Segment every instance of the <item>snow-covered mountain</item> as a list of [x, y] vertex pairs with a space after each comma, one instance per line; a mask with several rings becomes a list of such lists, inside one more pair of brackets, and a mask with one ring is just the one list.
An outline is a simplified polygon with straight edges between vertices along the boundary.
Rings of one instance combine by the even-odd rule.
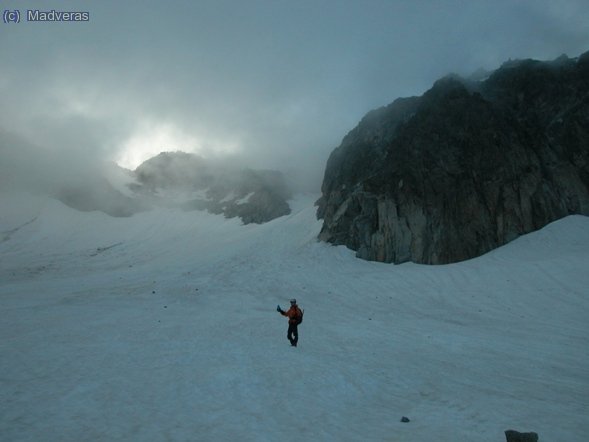
[[263, 223], [290, 213], [288, 201], [293, 194], [281, 171], [253, 169], [234, 164], [226, 160], [208, 160], [197, 155], [183, 152], [163, 152], [141, 164], [136, 170], [125, 169], [114, 163], [96, 159], [75, 159], [27, 146], [22, 155], [4, 155], [15, 151], [14, 146], [24, 146], [22, 141], [5, 140], [0, 133], [0, 148], [3, 158], [0, 164], [0, 191], [23, 189], [55, 198], [72, 208], [82, 211], [100, 211], [114, 217], [125, 217], [157, 207], [181, 208], [186, 211], [204, 210], [230, 218], [237, 217], [245, 224], [254, 223]]
[[[589, 434], [589, 322], [589, 218], [569, 216], [479, 258], [451, 265], [430, 266], [408, 263], [396, 266], [356, 259], [352, 250], [316, 241], [322, 222], [315, 220], [314, 195], [295, 197], [290, 214], [257, 226], [205, 212], [161, 207], [125, 218], [73, 210], [57, 200], [5, 193], [0, 196], [0, 298], [4, 309], [0, 326], [0, 441], [111, 441], [115, 440], [168, 441], [283, 440], [502, 441], [504, 430], [536, 431], [544, 441], [584, 442]], [[306, 313], [297, 349], [287, 344], [285, 319], [275, 312], [276, 304], [284, 305], [295, 296]]]
[[238, 217], [245, 223], [262, 223], [290, 213], [288, 201], [292, 195], [281, 172], [269, 170], [255, 170], [209, 161], [197, 155], [183, 152], [163, 152], [141, 164], [133, 173], [138, 183], [128, 186], [137, 194], [143, 196], [142, 200], [147, 199], [150, 204], [181, 207], [186, 210], [206, 210], [216, 214], [224, 214], [227, 218]]

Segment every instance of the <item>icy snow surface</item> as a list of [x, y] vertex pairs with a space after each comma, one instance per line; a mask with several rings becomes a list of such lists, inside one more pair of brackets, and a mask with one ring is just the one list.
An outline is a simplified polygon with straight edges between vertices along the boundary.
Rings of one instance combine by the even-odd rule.
[[[112, 218], [102, 213], [80, 213], [52, 200], [33, 197], [0, 195], [0, 293], [2, 309], [0, 332], [0, 440], [5, 441], [330, 441], [505, 441], [503, 430], [537, 431], [541, 441], [589, 441], [589, 218], [570, 216], [477, 259], [447, 266], [391, 265], [358, 260], [350, 250], [315, 241], [321, 225], [315, 218], [314, 195], [301, 197], [292, 202], [292, 214], [261, 225], [241, 225], [239, 220], [206, 213], [160, 209], [126, 218]], [[275, 311], [277, 303], [283, 307], [295, 296], [306, 313], [297, 349], [288, 345], [285, 319]]]

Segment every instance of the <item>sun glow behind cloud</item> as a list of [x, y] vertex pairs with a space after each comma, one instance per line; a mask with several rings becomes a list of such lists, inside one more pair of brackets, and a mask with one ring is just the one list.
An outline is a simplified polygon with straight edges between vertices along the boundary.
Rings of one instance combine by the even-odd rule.
[[[328, 156], [366, 112], [392, 102], [396, 98], [422, 94], [439, 78], [451, 72], [468, 75], [479, 68], [494, 69], [510, 58], [554, 59], [563, 53], [576, 57], [589, 48], [589, 9], [587, 0], [468, 2], [451, 1], [435, 2], [436, 7], [420, 2], [348, 2], [344, 8], [339, 1], [251, 2], [151, 2], [149, 8], [137, 7], [142, 2], [105, 0], [91, 3], [91, 21], [79, 26], [0, 26], [0, 142], [4, 133], [5, 146], [0, 145], [0, 165], [8, 165], [7, 151], [20, 156], [19, 140], [28, 145], [32, 162], [45, 153], [72, 168], [111, 160], [131, 169], [160, 152], [180, 150], [199, 154], [206, 158], [230, 161], [247, 167], [288, 170], [301, 175], [301, 181], [319, 189]], [[17, 9], [22, 1], [8, 0], [2, 3]]]
[[199, 154], [205, 157], [233, 154], [240, 150], [237, 142], [213, 142], [186, 132], [171, 123], [143, 123], [130, 138], [124, 142], [115, 161], [123, 168], [134, 169], [146, 160], [162, 152], [173, 151], [180, 151]]

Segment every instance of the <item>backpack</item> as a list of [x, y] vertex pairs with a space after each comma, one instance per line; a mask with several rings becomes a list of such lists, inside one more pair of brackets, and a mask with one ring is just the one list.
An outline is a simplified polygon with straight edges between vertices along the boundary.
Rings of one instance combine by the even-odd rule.
[[298, 325], [302, 323], [303, 322], [304, 310], [301, 309], [297, 307], [297, 311], [298, 315], [296, 317], [296, 324]]

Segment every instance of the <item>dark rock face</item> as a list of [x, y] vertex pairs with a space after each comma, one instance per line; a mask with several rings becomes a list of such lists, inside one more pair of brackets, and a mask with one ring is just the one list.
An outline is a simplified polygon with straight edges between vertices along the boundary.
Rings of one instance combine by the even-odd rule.
[[238, 186], [238, 191], [234, 190], [235, 197], [219, 208], [228, 218], [239, 216], [245, 224], [252, 223], [263, 223], [292, 212], [286, 200], [291, 198], [291, 194], [287, 187], [281, 172], [264, 170], [260, 171], [255, 171], [248, 169], [241, 172], [240, 177], [240, 182]]
[[506, 63], [483, 82], [474, 82], [451, 76], [441, 79], [421, 97], [399, 99], [387, 106], [368, 113], [332, 153], [328, 161], [318, 206], [318, 217], [325, 219], [319, 239], [356, 250], [358, 257], [370, 260], [399, 263], [408, 261], [431, 264], [451, 263], [478, 256], [569, 214], [589, 214], [589, 52], [576, 59], [560, 58], [552, 62], [528, 60]]

